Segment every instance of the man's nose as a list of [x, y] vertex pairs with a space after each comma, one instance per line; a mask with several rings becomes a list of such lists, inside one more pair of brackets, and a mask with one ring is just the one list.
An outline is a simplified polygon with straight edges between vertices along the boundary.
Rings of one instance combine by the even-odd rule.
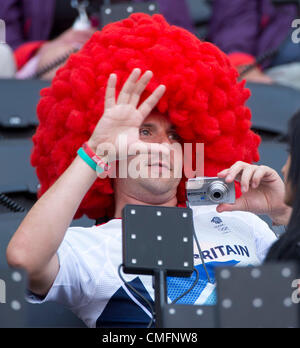
[[157, 141], [155, 142], [160, 143], [166, 143], [171, 144], [171, 141], [168, 135], [169, 134], [164, 133], [160, 133], [157, 138]]

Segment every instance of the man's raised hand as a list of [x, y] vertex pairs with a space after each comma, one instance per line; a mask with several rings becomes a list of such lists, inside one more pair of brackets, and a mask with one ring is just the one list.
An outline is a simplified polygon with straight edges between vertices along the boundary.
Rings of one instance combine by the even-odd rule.
[[166, 91], [166, 87], [163, 85], [158, 86], [148, 98], [139, 106], [140, 99], [142, 94], [145, 90], [153, 75], [152, 71], [147, 71], [141, 76], [141, 69], [134, 69], [123, 86], [117, 99], [116, 96], [116, 90], [117, 78], [116, 74], [111, 74], [108, 80], [106, 91], [104, 112], [89, 140], [89, 144], [95, 151], [102, 144], [107, 143], [112, 144], [117, 151], [119, 140], [121, 136], [126, 136], [128, 146], [141, 143], [139, 136], [139, 129], [146, 118], [156, 106]]

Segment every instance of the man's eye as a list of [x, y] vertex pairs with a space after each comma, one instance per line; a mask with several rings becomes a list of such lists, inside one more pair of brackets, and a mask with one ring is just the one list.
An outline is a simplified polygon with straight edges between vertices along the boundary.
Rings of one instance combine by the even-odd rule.
[[170, 133], [169, 136], [170, 139], [176, 141], [180, 141], [180, 137], [177, 133], [173, 132], [175, 133]]
[[150, 131], [146, 129], [141, 129], [140, 131], [140, 135], [147, 136], [151, 135], [150, 134]]

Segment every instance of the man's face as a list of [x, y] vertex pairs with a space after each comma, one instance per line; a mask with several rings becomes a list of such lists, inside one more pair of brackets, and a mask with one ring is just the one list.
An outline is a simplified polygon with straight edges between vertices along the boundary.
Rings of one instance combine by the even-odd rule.
[[[171, 155], [169, 158], [155, 154], [130, 156], [127, 160], [128, 176], [124, 179], [119, 178], [115, 180], [115, 191], [117, 195], [119, 190], [130, 196], [149, 204], [158, 204], [160, 198], [164, 200], [167, 196], [176, 195], [178, 185], [181, 179], [180, 176], [182, 172], [182, 154], [181, 150], [180, 139], [176, 132], [175, 128], [171, 123], [166, 116], [154, 110], [145, 120], [143, 124], [140, 128], [140, 140], [146, 143], [167, 144], [172, 147]], [[132, 177], [131, 172], [132, 168], [136, 168], [141, 175], [136, 178]]]

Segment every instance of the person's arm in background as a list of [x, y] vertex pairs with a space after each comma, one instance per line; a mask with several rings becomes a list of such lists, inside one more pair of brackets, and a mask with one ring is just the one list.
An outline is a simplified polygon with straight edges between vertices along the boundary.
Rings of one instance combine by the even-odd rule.
[[[75, 49], [79, 50], [91, 37], [95, 32], [97, 28], [92, 28], [84, 30], [74, 30], [73, 28], [69, 28], [55, 39], [48, 41], [39, 49], [37, 53], [39, 57], [37, 66], [37, 70], [39, 70], [58, 60], [60, 58], [67, 55], [72, 53]], [[56, 72], [63, 63], [58, 65], [53, 69], [46, 74], [42, 76], [43, 79], [50, 80], [55, 76]]]
[[[261, 23], [260, 2], [263, 0], [237, 0], [233, 1], [221, 0], [215, 0], [213, 3], [213, 14], [209, 26], [208, 40], [217, 45], [222, 50], [229, 55], [231, 62], [239, 69], [254, 62], [257, 51], [257, 41], [260, 33]], [[255, 82], [270, 83], [273, 81], [267, 76], [257, 67], [245, 76], [246, 79]]]
[[[17, 67], [19, 71], [26, 66], [27, 63], [31, 64], [29, 73], [21, 71], [17, 77], [24, 78], [31, 75], [40, 69], [54, 62], [74, 49], [82, 47], [85, 43], [92, 35], [97, 30], [93, 28], [86, 30], [75, 30], [70, 28], [53, 40], [48, 41], [48, 35], [52, 25], [55, 1], [49, 0], [40, 1], [30, 0], [25, 1], [21, 0], [1, 0], [0, 11], [0, 18], [4, 19], [6, 23], [7, 42], [13, 50]], [[57, 69], [53, 69], [50, 73], [42, 78], [51, 80], [54, 76]]]
[[[71, 27], [56, 38], [50, 41], [45, 41], [41, 43], [33, 53], [33, 56], [29, 59], [23, 56], [23, 59], [27, 61], [20, 71], [16, 75], [17, 78], [25, 78], [49, 65], [54, 63], [61, 59], [62, 57], [66, 57], [75, 51], [78, 50], [89, 40], [96, 30], [95, 28], [92, 28], [84, 30], [75, 30]], [[40, 78], [47, 80], [52, 80], [55, 75], [57, 70], [65, 63], [63, 61]], [[20, 49], [24, 52], [24, 44]], [[18, 56], [18, 52], [15, 51], [15, 56]], [[29, 66], [32, 64], [32, 67]]]

